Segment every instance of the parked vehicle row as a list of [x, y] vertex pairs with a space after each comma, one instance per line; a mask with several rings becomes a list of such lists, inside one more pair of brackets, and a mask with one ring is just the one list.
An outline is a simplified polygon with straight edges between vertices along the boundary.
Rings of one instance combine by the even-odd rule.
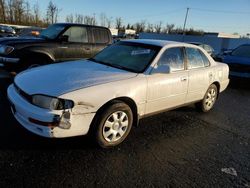
[[217, 61], [226, 63], [227, 64], [228, 64], [230, 71], [230, 75], [231, 77], [250, 78], [250, 44], [247, 44], [241, 45], [236, 48], [232, 50], [227, 50], [220, 53], [216, 55], [215, 56], [214, 51], [212, 47], [208, 45], [196, 42], [190, 42], [190, 44], [193, 44], [201, 47], [205, 49], [208, 53], [210, 55]]
[[[90, 134], [94, 137], [99, 145], [105, 148], [115, 146], [121, 143], [128, 135], [132, 126], [138, 124], [139, 120], [146, 116], [193, 103], [203, 112], [207, 112], [212, 109], [220, 93], [225, 90], [229, 82], [228, 76], [229, 70], [227, 65], [215, 62], [203, 48], [189, 44], [155, 40], [129, 40], [119, 42], [106, 48], [89, 60], [82, 60], [44, 66], [24, 71], [16, 76], [14, 82], [8, 89], [8, 95], [12, 108], [13, 114], [23, 127], [36, 134], [46, 137], [67, 137]], [[44, 38], [56, 38], [58, 34], [63, 32], [64, 25], [56, 25], [52, 27], [60, 27], [54, 33], [54, 37], [50, 37], [53, 32], [43, 33]], [[65, 40], [69, 38], [64, 35], [59, 35]]]
[[106, 27], [91, 26], [80, 24], [73, 24], [63, 23], [61, 24], [55, 24], [50, 26], [46, 29], [42, 31], [38, 38], [31, 37], [29, 38], [25, 37], [13, 38], [6, 38], [0, 39], [0, 62], [6, 71], [7, 70], [13, 72], [19, 72], [28, 68], [58, 62], [81, 59], [84, 58], [89, 58], [93, 56], [104, 48], [112, 43], [112, 37], [110, 31]]
[[230, 76], [245, 78], [250, 78], [250, 44], [244, 44], [246, 45], [242, 45], [231, 51], [231, 52], [229, 51], [223, 56], [222, 61], [228, 65], [230, 69]]
[[0, 25], [0, 38], [3, 37], [11, 37], [16, 36], [16, 33], [14, 29], [8, 26], [4, 25]]

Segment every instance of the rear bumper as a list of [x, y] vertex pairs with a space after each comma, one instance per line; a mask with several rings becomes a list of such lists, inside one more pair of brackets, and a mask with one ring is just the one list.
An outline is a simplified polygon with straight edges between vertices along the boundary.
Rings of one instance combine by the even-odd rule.
[[220, 92], [224, 91], [227, 87], [229, 84], [230, 80], [228, 78], [227, 80], [220, 82]]

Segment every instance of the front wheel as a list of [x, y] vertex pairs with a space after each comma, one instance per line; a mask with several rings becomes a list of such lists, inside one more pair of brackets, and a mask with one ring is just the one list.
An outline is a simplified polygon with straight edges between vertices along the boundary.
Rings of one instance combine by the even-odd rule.
[[203, 112], [207, 112], [211, 110], [213, 107], [216, 101], [218, 94], [218, 90], [216, 85], [212, 84], [208, 89], [202, 101], [198, 103], [196, 103], [196, 107], [199, 108], [197, 109]]
[[124, 141], [124, 140], [128, 135], [131, 129], [133, 122], [133, 116], [131, 108], [126, 104], [122, 102], [115, 102], [103, 110], [100, 116], [97, 121], [96, 126], [96, 140], [100, 147], [107, 148], [115, 146], [119, 144]]

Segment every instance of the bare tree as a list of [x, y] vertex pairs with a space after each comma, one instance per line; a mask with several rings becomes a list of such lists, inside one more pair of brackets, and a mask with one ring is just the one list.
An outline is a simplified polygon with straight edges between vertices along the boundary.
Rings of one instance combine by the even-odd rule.
[[121, 29], [122, 27], [122, 22], [123, 22], [121, 17], [117, 17], [115, 21], [115, 25], [116, 29]]
[[173, 24], [167, 24], [165, 28], [163, 30], [164, 33], [170, 34], [174, 32], [175, 25]]
[[58, 15], [59, 13], [59, 9], [56, 4], [55, 4], [51, 1], [50, 1], [48, 6], [47, 9], [47, 15], [46, 15], [48, 23], [51, 24], [52, 24], [56, 22], [57, 22]]
[[12, 7], [14, 11], [14, 23], [17, 24], [22, 24], [22, 19], [24, 15], [25, 11], [24, 5], [24, 1], [22, 0], [14, 0], [13, 3], [13, 7]]
[[84, 21], [84, 16], [80, 14], [76, 14], [75, 17], [75, 23], [77, 23], [82, 24]]
[[74, 18], [73, 14], [69, 14], [71, 15], [67, 15], [65, 21], [69, 23], [73, 23], [74, 22]]
[[6, 23], [6, 5], [5, 0], [0, 0], [0, 13], [1, 11], [0, 20], [1, 22]]
[[108, 17], [110, 18], [107, 18], [107, 27], [110, 28], [112, 27], [113, 18], [112, 17]]
[[34, 12], [34, 22], [36, 25], [36, 27], [39, 23], [40, 19], [40, 10], [38, 2], [36, 4], [35, 3], [33, 8]]
[[105, 13], [101, 13], [100, 16], [100, 25], [106, 27], [107, 25], [107, 17]]
[[13, 4], [13, 0], [8, 0], [7, 3], [8, 21], [9, 23], [13, 24], [14, 20], [14, 15]]
[[146, 32], [150, 33], [154, 32], [154, 28], [153, 24], [149, 23], [148, 24], [146, 30]]
[[162, 27], [162, 23], [160, 20], [160, 22], [155, 24], [154, 27], [156, 33], [161, 33]]
[[83, 23], [89, 25], [97, 25], [97, 22], [95, 16], [84, 16]]
[[136, 33], [140, 33], [145, 31], [146, 27], [146, 21], [144, 20], [140, 21], [142, 22], [138, 22], [134, 25], [136, 32]]

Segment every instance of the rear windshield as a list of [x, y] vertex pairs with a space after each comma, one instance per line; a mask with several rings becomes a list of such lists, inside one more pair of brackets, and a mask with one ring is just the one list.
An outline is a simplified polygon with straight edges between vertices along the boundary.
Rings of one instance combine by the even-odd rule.
[[128, 42], [120, 42], [118, 43], [110, 46], [106, 48], [98, 54], [93, 58], [90, 60], [118, 68], [138, 73], [144, 72], [158, 53], [161, 47], [136, 43]]
[[242, 45], [244, 46], [240, 46], [233, 51], [232, 54], [234, 56], [246, 57], [250, 58], [250, 45]]

